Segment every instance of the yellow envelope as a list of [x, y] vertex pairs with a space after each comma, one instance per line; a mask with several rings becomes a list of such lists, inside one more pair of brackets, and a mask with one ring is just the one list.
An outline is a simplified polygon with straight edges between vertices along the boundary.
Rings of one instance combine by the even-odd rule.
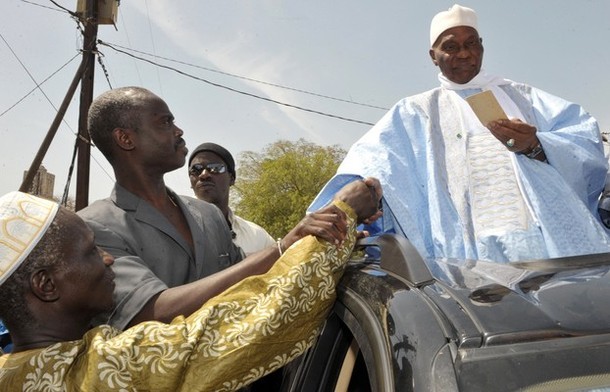
[[467, 101], [474, 112], [483, 125], [486, 126], [489, 122], [501, 119], [508, 119], [505, 113], [495, 97], [492, 91], [488, 90], [472, 95], [466, 98]]

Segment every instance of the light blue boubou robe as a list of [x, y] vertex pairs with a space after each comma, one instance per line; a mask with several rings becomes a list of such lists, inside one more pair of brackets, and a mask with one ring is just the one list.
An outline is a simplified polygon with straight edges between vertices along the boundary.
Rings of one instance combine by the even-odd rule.
[[[523, 116], [522, 120], [536, 127], [548, 164], [509, 151], [497, 140], [498, 155], [506, 154], [512, 163], [510, 175], [520, 184], [504, 194], [486, 194], [478, 198], [500, 211], [505, 208], [503, 199], [510, 198], [508, 193], [519, 192], [527, 207], [527, 220], [523, 228], [506, 231], [485, 230], [485, 224], [476, 225], [468, 214], [474, 209], [475, 201], [468, 180], [462, 188], [450, 185], [463, 178], [471, 178], [473, 169], [467, 162], [462, 145], [472, 137], [464, 127], [463, 115], [456, 108], [456, 101], [483, 90], [486, 86], [456, 90], [441, 87], [401, 100], [368, 132], [352, 146], [334, 178], [327, 184], [308, 209], [313, 212], [326, 204], [343, 185], [355, 179], [370, 176], [379, 178], [383, 187], [384, 217], [372, 227], [367, 227], [372, 233], [393, 232], [405, 234], [426, 259], [453, 258], [502, 262], [560, 257], [575, 255], [610, 252], [610, 239], [597, 214], [597, 202], [604, 185], [608, 169], [597, 122], [579, 106], [527, 85], [481, 75], [483, 80], [492, 81], [512, 100]], [[500, 187], [506, 173], [496, 173], [492, 164], [479, 170], [478, 175]]]

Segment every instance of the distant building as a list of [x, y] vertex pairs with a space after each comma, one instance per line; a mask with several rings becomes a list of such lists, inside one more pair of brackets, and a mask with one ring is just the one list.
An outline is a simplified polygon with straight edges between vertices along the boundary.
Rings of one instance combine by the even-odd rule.
[[[46, 168], [42, 165], [41, 165], [34, 178], [32, 185], [28, 191], [29, 193], [48, 199], [53, 199], [55, 175], [51, 173], [47, 172]], [[27, 175], [27, 169], [23, 176], [24, 180]]]

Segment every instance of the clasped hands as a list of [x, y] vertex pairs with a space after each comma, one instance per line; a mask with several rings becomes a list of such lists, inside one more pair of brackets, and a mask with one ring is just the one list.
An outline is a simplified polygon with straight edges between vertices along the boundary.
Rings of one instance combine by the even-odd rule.
[[[312, 235], [338, 245], [342, 244], [347, 235], [347, 215], [336, 206], [331, 204], [313, 213], [307, 215], [281, 240], [284, 250], [301, 238], [308, 235]], [[381, 183], [375, 178], [369, 177], [363, 180], [354, 181], [346, 185], [336, 193], [334, 199], [344, 202], [350, 206], [356, 214], [358, 223], [372, 223], [382, 215], [379, 205], [382, 195]], [[359, 232], [359, 237], [365, 236], [366, 232]]]

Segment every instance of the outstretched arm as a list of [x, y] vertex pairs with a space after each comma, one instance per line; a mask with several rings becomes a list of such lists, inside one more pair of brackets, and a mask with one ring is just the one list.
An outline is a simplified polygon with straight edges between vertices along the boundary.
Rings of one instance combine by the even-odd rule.
[[106, 391], [135, 386], [139, 389], [204, 391], [217, 390], [236, 390], [283, 366], [304, 352], [313, 342], [335, 299], [335, 290], [355, 242], [356, 213], [344, 201], [335, 200], [332, 206], [346, 214], [347, 235], [342, 246], [337, 246], [313, 236], [307, 236], [288, 249], [267, 273], [246, 278], [207, 302], [188, 318], [178, 317], [170, 324], [154, 322], [141, 323], [122, 333], [105, 326], [90, 330], [82, 340], [59, 343], [40, 350], [30, 350], [7, 365], [11, 372], [4, 377], [8, 385], [46, 385], [51, 380], [66, 389], [76, 389]]
[[[250, 276], [262, 274], [268, 271], [280, 255], [278, 247], [273, 246], [249, 256], [242, 261], [224, 270], [210, 276], [188, 284], [166, 289], [152, 297], [129, 324], [131, 326], [143, 321], [154, 320], [169, 322], [175, 317], [181, 315], [190, 315], [204, 303], [229, 287]], [[343, 244], [347, 234], [347, 216], [343, 210], [338, 207], [336, 202], [324, 209], [305, 218], [281, 240], [282, 251], [286, 250], [293, 244], [302, 238], [309, 235], [313, 235], [336, 246]], [[356, 181], [345, 186], [335, 195], [335, 201], [344, 203], [353, 209], [358, 222], [371, 221], [376, 219], [381, 215], [377, 208], [382, 192], [378, 179], [368, 178], [362, 181]]]

